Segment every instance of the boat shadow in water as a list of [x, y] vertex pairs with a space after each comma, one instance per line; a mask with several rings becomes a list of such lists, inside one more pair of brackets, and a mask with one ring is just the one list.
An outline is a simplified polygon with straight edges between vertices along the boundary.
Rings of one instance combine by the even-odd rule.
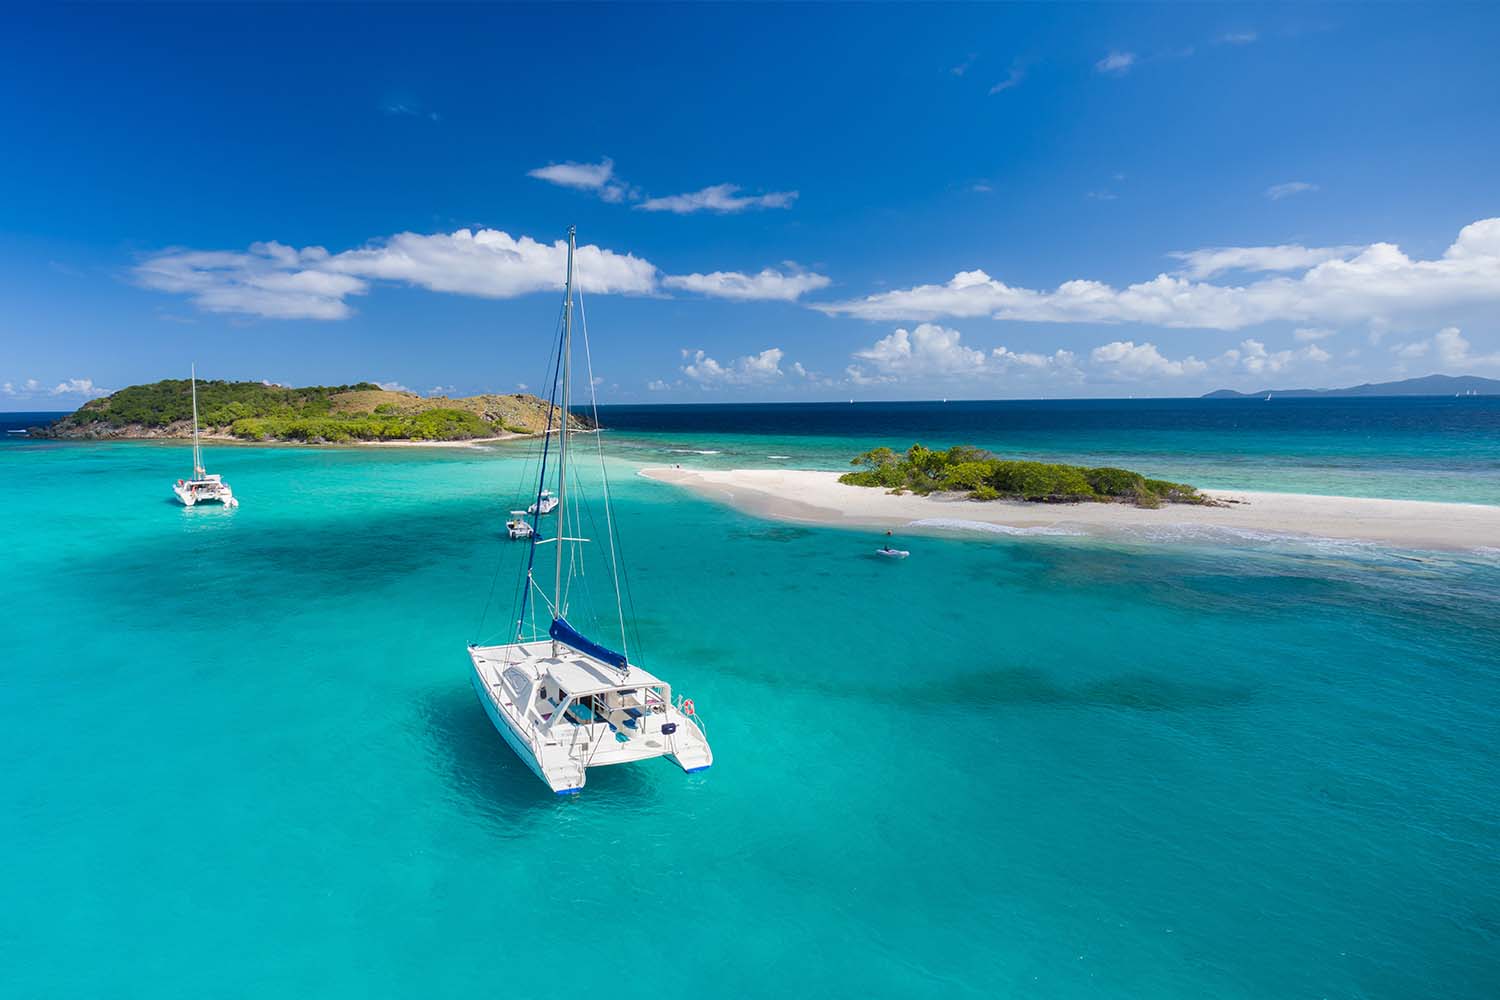
[[556, 795], [525, 764], [493, 726], [467, 682], [436, 689], [418, 699], [418, 711], [428, 752], [435, 769], [457, 797], [494, 823], [500, 836], [517, 837], [526, 835], [529, 820], [584, 801], [605, 806], [628, 801], [648, 808], [656, 803], [657, 783], [648, 771], [661, 770], [680, 779], [686, 777], [667, 760], [590, 769], [586, 788], [577, 795]]

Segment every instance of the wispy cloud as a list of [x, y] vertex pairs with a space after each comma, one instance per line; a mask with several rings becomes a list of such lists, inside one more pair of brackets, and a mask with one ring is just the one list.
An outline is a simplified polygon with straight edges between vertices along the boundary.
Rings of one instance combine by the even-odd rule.
[[1172, 251], [1167, 255], [1184, 263], [1181, 273], [1191, 278], [1204, 279], [1223, 273], [1235, 271], [1258, 272], [1304, 270], [1329, 260], [1342, 259], [1355, 255], [1365, 248], [1355, 245], [1315, 248], [1296, 245], [1276, 245], [1278, 246], [1207, 248], [1190, 251]]
[[596, 164], [570, 162], [554, 163], [528, 171], [528, 176], [570, 189], [589, 191], [597, 194], [600, 199], [609, 203], [618, 203], [635, 196], [634, 190], [615, 175], [613, 161], [606, 157]]
[[665, 196], [645, 198], [637, 187], [624, 181], [616, 172], [614, 162], [606, 156], [598, 163], [560, 162], [528, 171], [528, 176], [567, 188], [594, 193], [607, 203], [638, 202], [634, 207], [647, 211], [686, 214], [701, 212], [732, 214], [754, 209], [789, 208], [799, 195], [797, 191], [772, 192], [756, 195], [743, 195], [739, 185], [728, 183], [713, 185], [697, 191]]
[[435, 121], [440, 120], [440, 116], [437, 112], [425, 109], [415, 102], [405, 101], [391, 101], [382, 106], [384, 113], [391, 116], [414, 117]]
[[753, 275], [736, 272], [717, 271], [705, 274], [697, 273], [664, 277], [662, 283], [665, 287], [690, 291], [710, 297], [737, 300], [758, 300], [793, 301], [807, 292], [827, 287], [831, 280], [824, 275], [793, 269], [787, 272], [766, 268]]
[[1336, 335], [1337, 331], [1332, 329], [1317, 327], [1294, 329], [1294, 339], [1300, 342], [1314, 342], [1324, 340]]
[[1094, 64], [1097, 71], [1105, 74], [1122, 75], [1127, 72], [1136, 64], [1138, 58], [1135, 52], [1115, 50], [1110, 52]]
[[1063, 323], [1139, 323], [1182, 328], [1234, 329], [1274, 321], [1338, 327], [1352, 323], [1405, 324], [1441, 322], [1472, 306], [1500, 307], [1500, 217], [1470, 223], [1439, 258], [1413, 260], [1392, 243], [1369, 244], [1346, 256], [1333, 256], [1304, 269], [1305, 263], [1342, 248], [1223, 248], [1183, 254], [1179, 257], [1217, 274], [1239, 252], [1239, 267], [1281, 268], [1280, 255], [1304, 254], [1305, 260], [1286, 269], [1302, 271], [1296, 275], [1277, 275], [1239, 285], [1216, 284], [1168, 273], [1122, 288], [1089, 279], [1069, 279], [1050, 291], [1010, 286], [980, 270], [959, 272], [950, 281], [882, 292], [858, 299], [813, 306], [824, 313], [870, 319], [933, 321], [940, 318], [989, 316], [997, 319]]
[[1243, 45], [1254, 43], [1258, 40], [1258, 32], [1251, 30], [1245, 31], [1229, 32], [1219, 36], [1219, 41], [1224, 44]]
[[964, 60], [950, 68], [950, 73], [956, 77], [963, 77], [974, 62], [977, 56], [977, 53], [969, 53]]
[[410, 388], [397, 381], [378, 381], [374, 383], [382, 389], [387, 391], [409, 393], [414, 392]]
[[695, 192], [647, 199], [635, 207], [648, 211], [663, 211], [679, 214], [688, 214], [704, 211], [721, 214], [731, 214], [753, 209], [789, 208], [799, 195], [797, 191], [772, 192], [760, 195], [739, 195], [740, 187], [734, 184], [725, 183], [708, 187]]
[[1267, 198], [1274, 201], [1283, 199], [1287, 197], [1302, 193], [1319, 191], [1320, 187], [1316, 184], [1304, 181], [1292, 181], [1273, 185], [1267, 188], [1264, 193]]
[[1007, 77], [991, 86], [987, 94], [992, 96], [1015, 87], [1025, 79], [1025, 69], [1018, 63], [1013, 63]]

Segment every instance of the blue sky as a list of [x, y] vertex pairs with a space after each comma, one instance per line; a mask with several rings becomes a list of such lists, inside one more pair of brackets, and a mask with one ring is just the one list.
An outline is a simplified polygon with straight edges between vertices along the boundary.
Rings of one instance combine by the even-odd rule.
[[72, 408], [91, 393], [185, 372], [303, 384], [373, 379], [427, 392], [511, 391], [539, 381], [558, 304], [559, 238], [576, 223], [601, 402], [1194, 394], [1214, 388], [1344, 384], [1440, 371], [1500, 375], [1500, 181], [1500, 14], [1494, 6], [1108, 6], [1082, 7], [238, 7], [7, 8], [0, 29], [0, 128], [0, 409]]

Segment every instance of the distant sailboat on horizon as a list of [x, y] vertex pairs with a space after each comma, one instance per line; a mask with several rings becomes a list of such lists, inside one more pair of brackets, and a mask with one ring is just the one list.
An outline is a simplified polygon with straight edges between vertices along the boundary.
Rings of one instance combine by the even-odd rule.
[[200, 443], [200, 434], [196, 390], [196, 373], [194, 364], [191, 369], [192, 420], [193, 424], [193, 469], [192, 478], [188, 480], [177, 480], [173, 488], [174, 494], [184, 506], [191, 508], [199, 503], [216, 502], [230, 508], [238, 506], [239, 502], [234, 496], [230, 486], [217, 474], [208, 474], [204, 468]]

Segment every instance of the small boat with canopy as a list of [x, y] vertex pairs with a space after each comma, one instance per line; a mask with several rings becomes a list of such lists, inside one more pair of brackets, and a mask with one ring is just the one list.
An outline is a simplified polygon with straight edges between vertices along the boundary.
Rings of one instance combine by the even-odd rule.
[[193, 474], [191, 479], [178, 479], [173, 487], [174, 494], [184, 506], [191, 508], [200, 503], [216, 502], [228, 507], [236, 507], [239, 503], [228, 484], [224, 482], [219, 474], [208, 474], [204, 468], [199, 437], [200, 433], [197, 404], [195, 364], [191, 372], [192, 413], [193, 427]]
[[[577, 793], [585, 786], [589, 768], [666, 757], [688, 773], [706, 770], [714, 759], [692, 699], [675, 698], [670, 684], [635, 662], [628, 643], [617, 530], [611, 512], [602, 441], [599, 450], [602, 521], [588, 505], [569, 441], [575, 294], [582, 319], [582, 294], [574, 282], [575, 230], [569, 228], [565, 290], [557, 348], [547, 376], [552, 387], [547, 433], [540, 438], [535, 501], [530, 507], [524, 533], [517, 534], [515, 511], [509, 526], [511, 537], [529, 542], [518, 570], [519, 584], [505, 642], [491, 645], [470, 642], [471, 681], [482, 707], [499, 733], [532, 772], [557, 794]], [[614, 600], [609, 616], [619, 628], [619, 651], [585, 634], [603, 628], [591, 605], [585, 529], [604, 531], [599, 555], [605, 558]], [[556, 509], [556, 537], [538, 538], [539, 516]], [[551, 574], [537, 555], [551, 545]], [[581, 323], [588, 358], [587, 321]], [[537, 578], [550, 574], [550, 591]], [[588, 375], [591, 394], [594, 381], [591, 366]]]
[[526, 514], [550, 514], [559, 506], [559, 499], [549, 490], [542, 490], [539, 494], [537, 500], [527, 507]]

